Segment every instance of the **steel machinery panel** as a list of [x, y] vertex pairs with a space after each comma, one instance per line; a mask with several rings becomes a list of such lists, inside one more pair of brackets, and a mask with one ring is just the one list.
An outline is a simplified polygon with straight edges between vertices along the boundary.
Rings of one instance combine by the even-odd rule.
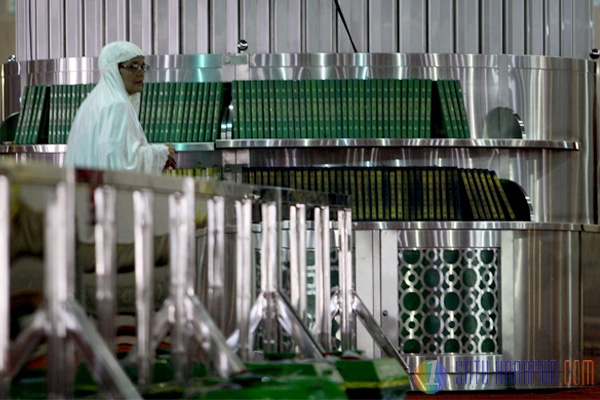
[[499, 54], [506, 53], [503, 43], [497, 39], [503, 36], [503, 31], [502, 20], [498, 17], [503, 14], [503, 3], [501, 2], [490, 0], [482, 0], [481, 5], [480, 25], [481, 33], [481, 46], [479, 52], [486, 54]]
[[[290, 0], [270, 0], [271, 20], [273, 32], [270, 36], [272, 51], [276, 53], [287, 52], [301, 52], [301, 34], [300, 29], [301, 25], [302, 11], [301, 2]], [[263, 26], [268, 27], [270, 22], [266, 20]]]
[[[76, 57], [82, 55], [83, 42], [83, 38], [81, 34], [84, 30], [83, 29], [82, 13], [83, 7], [81, 2], [64, 2], [64, 35], [65, 41], [64, 45], [65, 49], [64, 54], [67, 57]], [[61, 57], [61, 53], [57, 52], [55, 54], [50, 56], [49, 58], [57, 58]], [[51, 38], [50, 43], [52, 44], [53, 40]]]
[[392, 3], [384, 0], [373, 0], [368, 3], [369, 11], [368, 13], [369, 19], [368, 23], [370, 28], [368, 51], [374, 53], [392, 53], [398, 51], [398, 26], [397, 22], [398, 14], [398, 6], [396, 2]]
[[243, 0], [243, 5], [240, 9], [240, 39], [245, 40], [248, 44], [248, 48], [246, 51], [250, 53], [261, 52], [267, 53], [271, 51], [270, 42], [271, 31], [270, 31], [269, 19], [271, 9], [269, 0]]
[[105, 43], [122, 40], [128, 40], [128, 35], [127, 0], [106, 0], [104, 3], [104, 24], [103, 28], [104, 32], [104, 39]]
[[154, 21], [153, 28], [155, 37], [154, 49], [153, 54], [180, 54], [180, 32], [182, 31], [179, 6], [180, 0], [154, 0]]
[[[68, 28], [65, 24], [66, 10], [64, 1], [50, 0], [48, 4], [41, 2], [36, 3], [38, 7], [43, 9], [47, 17], [40, 19], [40, 24], [36, 26], [36, 30], [48, 32], [47, 40], [48, 42], [48, 48], [40, 52], [40, 58], [59, 58], [66, 54], [65, 41], [68, 38], [63, 35], [66, 30], [72, 31], [80, 27], [80, 20], [76, 19], [69, 22], [74, 26]], [[80, 31], [75, 34], [79, 35]]]
[[574, 41], [576, 36], [574, 31], [576, 27], [574, 19], [574, 8], [576, 4], [576, 0], [563, 0], [561, 7], [561, 15], [563, 30], [561, 41], [561, 54], [566, 57], [573, 57], [574, 51]]
[[480, 49], [480, 28], [478, 23], [472, 23], [478, 20], [480, 11], [480, 0], [456, 0], [455, 26], [456, 28], [456, 47], [455, 51], [458, 53], [471, 54], [478, 53]]
[[399, 41], [400, 47], [398, 51], [408, 53], [421, 53], [428, 52], [427, 43], [427, 28], [426, 1], [418, 0], [399, 0]]
[[237, 0], [210, 0], [209, 7], [210, 13], [209, 30], [209, 53], [237, 53], [237, 44], [239, 40], [239, 9]]
[[544, 54], [544, 40], [545, 36], [544, 25], [544, 0], [532, 0], [525, 2], [526, 28], [526, 54], [539, 55]]
[[561, 0], [547, 0], [544, 9], [544, 30], [545, 34], [544, 49], [544, 54], [550, 56], [561, 56], [561, 36], [562, 32], [561, 19]]
[[573, 0], [573, 33], [572, 52], [569, 56], [563, 53], [563, 57], [586, 58], [593, 47], [593, 4], [590, 0], [582, 2]]
[[129, 40], [138, 45], [147, 54], [152, 54], [154, 51], [154, 39], [155, 35], [153, 15], [153, 7], [147, 7], [147, 0], [129, 0], [129, 28], [130, 26]]
[[181, 5], [182, 9], [182, 33], [182, 48], [181, 50], [183, 54], [189, 54], [208, 53], [209, 51], [209, 6], [209, 0], [183, 0]]
[[[375, 272], [378, 268], [379, 258], [375, 256], [382, 250], [375, 245], [375, 236], [377, 232], [365, 230], [363, 231], [354, 231], [355, 258], [354, 262], [355, 268], [355, 288], [367, 308], [372, 311], [376, 302], [379, 303], [377, 299], [379, 290], [374, 284]], [[362, 324], [357, 324], [357, 347], [365, 350], [365, 355], [370, 356], [374, 356], [375, 351], [375, 346], [366, 329]], [[376, 319], [378, 314], [373, 314]]]
[[[103, 35], [103, 30], [104, 10], [103, 4], [95, 0], [85, 0], [83, 3], [83, 25], [86, 33], [82, 35], [83, 45], [82, 56], [98, 56], [104, 44]], [[145, 50], [149, 49], [151, 47], [141, 47]]]
[[454, 45], [454, 38], [455, 28], [454, 23], [455, 19], [454, 10], [455, 10], [453, 2], [449, 2], [441, 0], [429, 0], [427, 11], [427, 26], [428, 32], [427, 37], [428, 41], [427, 46], [427, 52], [434, 53], [451, 53], [455, 52]]
[[600, 298], [597, 294], [597, 278], [600, 272], [600, 265], [597, 263], [600, 258], [600, 246], [597, 245], [600, 238], [600, 232], [597, 226], [584, 226], [584, 230], [581, 240], [581, 250], [582, 262], [581, 260], [582, 304], [583, 354], [584, 358], [593, 360], [595, 369], [594, 374], [595, 378], [600, 375]]
[[523, 1], [519, 0], [504, 0], [504, 14], [505, 16], [503, 26], [504, 37], [505, 39], [504, 53], [509, 54], [522, 55], [526, 54], [525, 43], [525, 33], [526, 29], [525, 14], [525, 5]]
[[[349, 34], [346, 30], [339, 14], [337, 16], [337, 47], [336, 51], [340, 53], [365, 52], [369, 51], [367, 48], [369, 31], [368, 33], [367, 17], [368, 13], [367, 0], [339, 0], [340, 8], [345, 18], [349, 32]], [[353, 41], [356, 48], [356, 51], [352, 45]], [[349, 35], [351, 35], [352, 41], [350, 39]]]
[[335, 7], [332, 1], [328, 0], [312, 0], [303, 2], [306, 11], [306, 17], [303, 22], [303, 28], [304, 32], [303, 39], [303, 52], [313, 53], [320, 52], [330, 53], [335, 51], [334, 43], [336, 20], [336, 15]]
[[[296, 2], [289, 0], [167, 0], [163, 1], [109, 0], [105, 2], [73, 0], [41, 0], [33, 2], [17, 2], [17, 57], [19, 61], [74, 56], [97, 55], [97, 37], [103, 38], [100, 43], [118, 40], [139, 41], [144, 48], [155, 54], [182, 53], [236, 53], [240, 34], [247, 35], [253, 52], [354, 52], [351, 42], [333, 3], [325, 0], [312, 0], [308, 2]], [[340, 0], [340, 5], [358, 52], [398, 51], [408, 53], [463, 52], [485, 54], [521, 54], [558, 56], [586, 59], [592, 44], [592, 0], [532, 0], [528, 2], [517, 0], [491, 1], [458, 0], [454, 2], [437, 0]], [[55, 12], [64, 19], [62, 25], [47, 22]], [[90, 19], [90, 9], [102, 8], [102, 13], [93, 10], [91, 14], [100, 16], [95, 22]], [[148, 33], [148, 15], [152, 16], [154, 31]], [[263, 42], [267, 36], [270, 43]]]
[[500, 286], [513, 287], [513, 302], [503, 303], [502, 316], [514, 321], [514, 342], [503, 341], [503, 350], [508, 358], [515, 360], [559, 360], [561, 369], [563, 360], [582, 359], [581, 326], [581, 309], [580, 252], [581, 244], [579, 231], [570, 231], [524, 230], [526, 231], [502, 231], [502, 243], [512, 242], [513, 252], [503, 255], [502, 270], [513, 268], [513, 278], [510, 282], [500, 276]]

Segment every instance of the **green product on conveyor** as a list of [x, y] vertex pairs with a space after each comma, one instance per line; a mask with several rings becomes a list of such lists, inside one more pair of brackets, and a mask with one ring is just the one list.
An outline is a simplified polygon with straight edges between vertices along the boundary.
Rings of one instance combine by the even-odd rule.
[[398, 361], [390, 358], [366, 360], [350, 360], [342, 359], [335, 362], [335, 366], [345, 381], [346, 391], [349, 398], [380, 398], [385, 399], [389, 398], [400, 399], [404, 398], [410, 387], [409, 377]]
[[234, 380], [229, 384], [221, 384], [214, 387], [201, 389], [194, 395], [188, 393], [186, 398], [191, 399], [230, 399], [234, 398], [253, 399], [309, 399], [313, 400], [324, 399], [346, 399], [348, 398], [342, 389], [336, 384], [327, 379], [311, 377], [297, 377], [291, 376], [289, 377], [270, 378], [268, 377], [257, 377], [257, 379], [250, 379], [244, 382]]

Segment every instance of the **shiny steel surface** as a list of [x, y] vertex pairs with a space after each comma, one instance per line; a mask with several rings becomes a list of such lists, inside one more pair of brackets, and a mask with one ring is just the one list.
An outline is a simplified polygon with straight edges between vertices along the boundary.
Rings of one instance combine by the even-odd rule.
[[290, 303], [304, 323], [308, 325], [307, 304], [307, 276], [306, 253], [307, 249], [306, 242], [306, 237], [307, 233], [306, 228], [306, 208], [304, 204], [290, 205], [289, 226], [289, 244], [284, 243], [284, 237], [281, 241], [282, 248], [289, 247], [290, 293]]
[[315, 324], [312, 330], [315, 337], [326, 352], [330, 352], [332, 348], [332, 341], [331, 334], [332, 330], [331, 313], [331, 283], [330, 242], [329, 219], [329, 207], [326, 206], [314, 207], [315, 259], [315, 284], [316, 288], [315, 299]]
[[117, 233], [115, 221], [116, 205], [116, 191], [112, 188], [107, 186], [94, 189], [94, 197], [96, 208], [95, 240], [96, 244], [96, 275], [97, 289], [96, 293], [98, 326], [102, 337], [110, 348], [114, 348], [116, 336], [116, 326], [114, 318], [117, 309], [116, 288], [116, 268], [117, 264], [116, 253]]
[[[157, 230], [152, 230], [153, 210], [158, 207], [161, 200], [168, 196], [168, 222], [163, 212], [157, 220], [163, 220], [157, 228], [161, 232], [170, 232], [170, 272], [169, 293], [158, 312], [154, 314], [154, 303], [149, 296], [153, 294], [154, 281], [146, 282], [151, 275], [135, 265], [139, 283], [136, 287], [139, 302], [138, 321], [143, 320], [148, 324], [137, 331], [144, 330], [135, 349], [129, 354], [129, 358], [139, 363], [152, 358], [153, 352], [166, 335], [170, 332], [173, 363], [176, 369], [175, 379], [181, 383], [187, 378], [193, 354], [190, 350], [193, 340], [202, 345], [218, 374], [224, 377], [243, 370], [242, 361], [228, 348], [223, 335], [195, 294], [194, 252], [195, 248], [195, 202], [208, 198], [212, 198], [220, 193], [245, 195], [252, 194], [250, 189], [224, 183], [220, 185], [213, 181], [203, 181], [190, 178], [176, 178], [125, 173], [121, 171], [107, 171], [102, 173], [102, 183], [116, 187], [125, 194], [133, 192], [136, 201], [135, 236], [138, 243], [135, 247], [137, 264], [147, 264], [153, 269], [153, 236]], [[218, 262], [222, 262], [223, 254], [215, 250], [214, 255]], [[143, 384], [143, 376], [138, 383]]]
[[43, 200], [45, 220], [44, 225], [45, 238], [44, 249], [44, 301], [34, 314], [31, 322], [17, 338], [11, 346], [11, 366], [10, 377], [16, 376], [34, 350], [45, 337], [48, 347], [47, 358], [50, 362], [47, 373], [48, 385], [47, 391], [48, 397], [66, 398], [72, 395], [71, 385], [74, 381], [74, 352], [75, 348], [99, 379], [108, 396], [115, 397], [142, 398], [123, 371], [82, 308], [75, 301], [75, 262], [74, 255], [75, 234], [74, 223], [75, 175], [73, 171], [62, 170], [48, 165], [31, 164], [24, 166], [3, 163], [0, 167], [1, 174], [12, 183], [19, 185], [34, 184]]
[[252, 270], [254, 266], [252, 260], [252, 199], [243, 199], [235, 202], [236, 216], [236, 297], [236, 329], [230, 340], [236, 344], [228, 346], [233, 349], [239, 349], [240, 358], [245, 362], [250, 362], [253, 351], [252, 346], [253, 342], [252, 338], [253, 332], [250, 325], [250, 318], [254, 297]]
[[[281, 53], [277, 54], [221, 55], [214, 54], [149, 56], [148, 61], [155, 69], [148, 74], [148, 81], [267, 79], [408, 78], [459, 79], [462, 83], [472, 140], [380, 140], [372, 141], [352, 140], [330, 141], [219, 141], [213, 145], [222, 152], [215, 152], [190, 144], [179, 144], [178, 162], [180, 166], [195, 166], [199, 163], [212, 164], [221, 160], [215, 154], [222, 154], [224, 166], [244, 164], [256, 166], [339, 165], [451, 166], [492, 169], [502, 178], [516, 181], [529, 196], [533, 210], [533, 220], [539, 222], [559, 222], [594, 223], [594, 191], [592, 155], [593, 107], [595, 64], [584, 60], [536, 56], [456, 54], [362, 53]], [[33, 61], [24, 63], [22, 77], [26, 77], [27, 83], [82, 83], [92, 80], [95, 60], [89, 58]], [[489, 128], [488, 118], [499, 107], [510, 108], [523, 119], [525, 140], [487, 137], [494, 129]], [[63, 160], [59, 148], [33, 147], [20, 151], [10, 146], [5, 149], [7, 156], [23, 161], [40, 158], [59, 163]], [[566, 107], [560, 99], [567, 99]]]
[[207, 283], [208, 290], [206, 304], [206, 308], [210, 313], [215, 323], [221, 331], [226, 332], [226, 316], [224, 296], [225, 294], [225, 268], [224, 264], [225, 238], [225, 199], [218, 195], [207, 201]]
[[153, 238], [154, 230], [153, 209], [154, 193], [149, 189], [140, 189], [133, 192], [134, 216], [135, 264], [135, 299], [137, 336], [136, 347], [136, 358], [138, 369], [138, 384], [143, 391], [148, 390], [150, 386], [153, 358], [153, 347], [152, 338], [154, 319], [154, 295], [153, 290], [149, 290], [154, 284], [153, 273], [154, 267], [154, 243]]
[[597, 260], [600, 260], [600, 246], [597, 245], [600, 238], [600, 231], [599, 226], [585, 226], [584, 231], [581, 236], [581, 277], [582, 287], [581, 291], [582, 301], [582, 318], [583, 354], [585, 358], [594, 360], [594, 375], [597, 380], [600, 374], [600, 298], [597, 294], [598, 290], [597, 285], [597, 278], [600, 272], [600, 265]]
[[[346, 148], [363, 147], [399, 147], [436, 148], [443, 147], [470, 148], [510, 148], [535, 149], [579, 150], [579, 142], [543, 140], [511, 139], [280, 139], [265, 139], [243, 140], [217, 140], [214, 144], [215, 149], [244, 149], [267, 148], [299, 148], [308, 147], [312, 148], [331, 147], [342, 147]], [[181, 143], [175, 150], [194, 151], [195, 144]], [[5, 151], [18, 150], [19, 146], [11, 146]]]
[[351, 312], [352, 308], [353, 292], [355, 290], [352, 257], [352, 223], [351, 212], [348, 208], [344, 210], [338, 210], [337, 215], [339, 238], [339, 289], [337, 295], [332, 298], [337, 300], [338, 307], [341, 312], [340, 317], [341, 345], [342, 349], [350, 349], [356, 346], [356, 317], [354, 312]]
[[[19, 60], [54, 58], [69, 56], [97, 55], [104, 41], [133, 40], [148, 53], [233, 53], [237, 51], [237, 42], [242, 38], [248, 42], [250, 52], [348, 52], [355, 51], [331, 0], [300, 2], [293, 0], [261, 1], [251, 0], [224, 0], [214, 1], [178, 0], [147, 2], [132, 0], [107, 2], [101, 5], [96, 2], [38, 0], [34, 2], [17, 2], [17, 55]], [[353, 42], [359, 52], [382, 52], [529, 54], [584, 58], [592, 47], [592, 0], [555, 2], [506, 0], [501, 5], [496, 1], [457, 0], [454, 5], [434, 0], [373, 1], [363, 0], [340, 0], [340, 7], [348, 23]]]
[[429, 148], [413, 147], [383, 147], [346, 147], [336, 148], [280, 147], [276, 153], [270, 148], [239, 149], [223, 158], [226, 168], [240, 164], [247, 164], [252, 167], [339, 166], [453, 166], [461, 168], [483, 168], [495, 171], [501, 179], [509, 179], [519, 184], [528, 195], [532, 209], [534, 222], [586, 223], [594, 223], [594, 187], [592, 179], [592, 165], [590, 161], [590, 147], [577, 151], [535, 148], [433, 147]]

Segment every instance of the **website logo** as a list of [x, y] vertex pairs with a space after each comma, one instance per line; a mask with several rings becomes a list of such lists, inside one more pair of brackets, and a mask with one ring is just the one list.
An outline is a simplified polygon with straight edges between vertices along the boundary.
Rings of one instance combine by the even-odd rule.
[[447, 372], [443, 365], [435, 360], [426, 360], [419, 364], [415, 372], [415, 383], [418, 389], [427, 394], [434, 394], [441, 390], [445, 387], [447, 380]]

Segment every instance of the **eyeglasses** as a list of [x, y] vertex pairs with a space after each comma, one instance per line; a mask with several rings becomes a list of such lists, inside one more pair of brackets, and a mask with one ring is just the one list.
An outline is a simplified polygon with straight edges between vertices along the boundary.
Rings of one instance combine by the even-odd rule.
[[145, 72], [146, 72], [150, 69], [149, 65], [144, 63], [140, 65], [135, 64], [127, 65], [123, 64], [125, 63], [119, 63], [118, 66], [119, 68], [126, 69], [130, 71], [135, 72], [143, 70]]

